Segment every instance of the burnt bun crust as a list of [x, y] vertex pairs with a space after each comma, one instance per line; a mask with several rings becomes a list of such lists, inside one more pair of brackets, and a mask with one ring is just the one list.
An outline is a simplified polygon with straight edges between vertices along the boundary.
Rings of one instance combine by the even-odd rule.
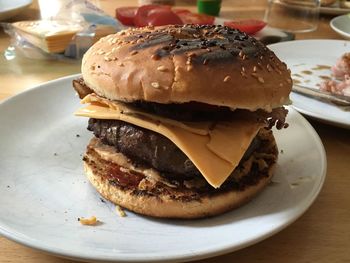
[[97, 94], [112, 100], [157, 102], [165, 104], [176, 103], [184, 103], [193, 101], [207, 104], [252, 110], [263, 109], [268, 111], [283, 104], [289, 103], [289, 95], [292, 85], [291, 75], [286, 65], [277, 58], [275, 54], [259, 41], [237, 30], [221, 26], [204, 26], [186, 25], [177, 26], [131, 28], [103, 38], [92, 46], [84, 56], [82, 64], [82, 72], [85, 83]]
[[[240, 206], [246, 203], [263, 190], [270, 181], [274, 171], [278, 153], [277, 147], [271, 131], [264, 135], [267, 144], [263, 152], [256, 153], [256, 156], [246, 160], [242, 163], [242, 167], [247, 167], [249, 162], [261, 162], [262, 159], [268, 163], [267, 168], [263, 165], [259, 165], [252, 179], [240, 179], [243, 183], [234, 185], [231, 181], [219, 189], [209, 188], [205, 188], [200, 181], [192, 184], [191, 188], [177, 185], [167, 181], [151, 169], [145, 169], [138, 167], [134, 167], [130, 160], [122, 154], [115, 151], [113, 147], [104, 145], [99, 139], [93, 138], [88, 145], [86, 153], [84, 157], [84, 166], [85, 172], [90, 182], [103, 197], [129, 210], [137, 213], [154, 217], [167, 218], [178, 218], [187, 219], [208, 217], [224, 213]], [[129, 182], [124, 182], [122, 178], [117, 180], [109, 176], [111, 170], [117, 169], [128, 173], [135, 178]], [[244, 168], [241, 173], [246, 176], [248, 172]], [[248, 171], [252, 174], [252, 169]]]

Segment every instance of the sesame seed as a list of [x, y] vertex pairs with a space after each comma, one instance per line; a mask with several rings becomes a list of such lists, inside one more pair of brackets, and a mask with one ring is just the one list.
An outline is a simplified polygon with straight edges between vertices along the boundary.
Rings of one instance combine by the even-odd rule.
[[158, 82], [152, 82], [151, 85], [152, 87], [158, 89], [160, 86]]
[[187, 71], [191, 71], [193, 68], [193, 66], [191, 65], [187, 65], [187, 69], [186, 67]]
[[261, 83], [264, 83], [264, 79], [262, 77], [258, 77], [258, 81]]
[[98, 50], [97, 53], [98, 55], [102, 55], [105, 54], [105, 51], [101, 50]]
[[223, 81], [226, 82], [230, 81], [231, 79], [231, 77], [230, 76], [226, 76]]
[[104, 59], [106, 61], [112, 61], [112, 58], [108, 57], [105, 56]]
[[117, 38], [113, 38], [111, 41], [112, 44], [116, 44], [117, 42]]
[[208, 59], [204, 59], [203, 64], [203, 65], [207, 65], [208, 63]]
[[120, 62], [119, 64], [118, 62], [118, 66], [124, 67], [124, 64]]
[[267, 64], [267, 66], [266, 66], [268, 71], [271, 72], [272, 70], [271, 66], [269, 65], [271, 64]]
[[113, 52], [108, 52], [104, 55], [108, 56]]
[[131, 52], [130, 55], [134, 55], [138, 53], [139, 52], [135, 50]]
[[167, 70], [165, 66], [162, 65], [158, 67], [157, 66], [157, 70], [163, 72]]
[[257, 67], [255, 65], [253, 68], [253, 72], [257, 72]]
[[292, 82], [291, 79], [287, 79], [287, 83], [291, 84], [290, 83]]
[[160, 58], [160, 56], [156, 54], [154, 54], [150, 57], [155, 60], [159, 60]]

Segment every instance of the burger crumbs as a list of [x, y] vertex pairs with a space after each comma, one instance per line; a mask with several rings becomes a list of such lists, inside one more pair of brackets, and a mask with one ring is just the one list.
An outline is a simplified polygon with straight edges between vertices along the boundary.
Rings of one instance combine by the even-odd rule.
[[102, 203], [106, 203], [106, 201], [102, 198], [100, 198], [100, 200]]
[[126, 217], [126, 214], [124, 210], [118, 205], [116, 205], [116, 210], [119, 214], [120, 217]]
[[78, 134], [76, 134], [76, 137], [79, 138], [81, 136]]
[[91, 218], [82, 218], [84, 217], [78, 218], [78, 221], [83, 225], [95, 226], [96, 225], [98, 221], [96, 217], [94, 216], [89, 217]]
[[281, 148], [280, 153], [283, 154], [284, 152], [283, 148], [282, 150]]
[[54, 155], [55, 156], [59, 155], [55, 152]]

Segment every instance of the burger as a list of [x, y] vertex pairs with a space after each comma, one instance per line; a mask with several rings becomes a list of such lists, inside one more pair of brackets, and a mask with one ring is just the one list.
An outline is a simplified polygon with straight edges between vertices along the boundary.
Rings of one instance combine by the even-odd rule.
[[89, 118], [88, 129], [94, 133], [83, 158], [85, 172], [90, 182], [104, 198], [131, 211], [148, 216], [166, 218], [198, 218], [218, 215], [246, 203], [265, 188], [271, 179], [277, 162], [278, 150], [271, 128], [275, 126], [279, 129], [286, 127], [285, 118], [288, 111], [282, 107], [288, 103], [292, 84], [290, 73], [285, 64], [278, 59], [275, 54], [259, 41], [237, 30], [217, 25], [186, 25], [182, 26], [147, 27], [128, 29], [103, 38], [91, 47], [84, 56], [82, 63], [82, 78], [73, 81], [73, 85], [85, 105], [74, 114]]

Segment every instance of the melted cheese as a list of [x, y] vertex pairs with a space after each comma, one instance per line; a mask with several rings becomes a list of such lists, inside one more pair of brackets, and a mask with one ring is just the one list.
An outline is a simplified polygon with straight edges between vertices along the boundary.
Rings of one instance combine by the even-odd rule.
[[229, 122], [219, 122], [215, 125], [211, 122], [194, 123], [186, 122], [187, 123], [172, 120], [135, 110], [127, 105], [117, 102], [108, 101], [99, 97], [88, 95], [82, 102], [91, 104], [79, 110], [74, 114], [81, 116], [99, 119], [112, 119], [119, 120], [136, 125], [143, 128], [148, 129], [163, 135], [169, 139], [180, 149], [184, 152], [202, 174], [209, 184], [216, 188], [220, 186], [234, 170], [239, 163], [246, 150], [262, 125], [257, 123], [254, 119], [238, 118]]
[[[129, 115], [138, 115], [139, 117], [143, 116], [144, 118], [151, 119], [164, 123], [179, 127], [191, 132], [202, 135], [207, 135], [209, 128], [214, 124], [211, 122], [183, 122], [147, 113], [139, 110], [133, 107], [129, 106], [124, 103], [120, 102], [112, 101], [102, 98], [94, 94], [89, 94], [80, 102], [84, 104], [90, 103], [101, 106], [108, 106], [109, 108], [118, 112], [122, 112]], [[102, 115], [100, 119], [105, 119]]]

